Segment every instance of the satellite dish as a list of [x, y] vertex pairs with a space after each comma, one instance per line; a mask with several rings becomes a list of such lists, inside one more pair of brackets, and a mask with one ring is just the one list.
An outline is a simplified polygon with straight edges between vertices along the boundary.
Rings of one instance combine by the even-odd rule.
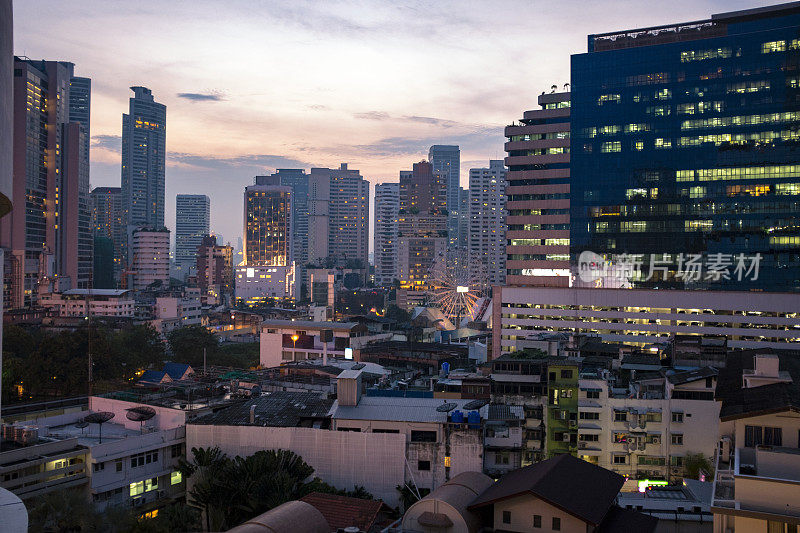
[[353, 370], [360, 370], [366, 367], [367, 366], [363, 363], [356, 363], [358, 364], [354, 364], [351, 368]]
[[476, 410], [481, 408], [489, 403], [489, 400], [483, 399], [477, 399], [469, 402], [463, 405], [463, 409], [468, 410]]
[[126, 417], [132, 421], [143, 422], [151, 419], [155, 416], [156, 412], [152, 407], [148, 406], [139, 406], [127, 409]]
[[439, 412], [445, 413], [450, 411], [456, 408], [458, 405], [455, 403], [449, 402], [451, 403], [443, 403], [443, 404], [436, 407], [436, 411]]
[[75, 425], [75, 427], [82, 429], [87, 427], [89, 424], [88, 422], [84, 420], [79, 420]]
[[129, 420], [136, 422], [140, 422], [140, 431], [143, 432], [143, 426], [144, 422], [151, 419], [156, 415], [156, 411], [152, 407], [143, 405], [127, 409], [126, 416]]
[[112, 412], [103, 411], [91, 413], [85, 417], [84, 417], [83, 421], [90, 424], [98, 424], [99, 428], [99, 443], [102, 443], [102, 424], [103, 424], [112, 419], [116, 414]]

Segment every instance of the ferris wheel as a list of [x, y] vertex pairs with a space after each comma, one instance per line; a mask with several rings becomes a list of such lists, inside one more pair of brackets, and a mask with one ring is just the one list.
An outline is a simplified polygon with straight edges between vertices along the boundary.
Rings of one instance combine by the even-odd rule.
[[451, 249], [438, 254], [430, 270], [431, 288], [430, 293], [435, 307], [439, 308], [444, 315], [451, 319], [457, 319], [456, 327], [463, 318], [475, 319], [480, 295], [480, 286], [469, 266], [466, 250], [455, 250]]

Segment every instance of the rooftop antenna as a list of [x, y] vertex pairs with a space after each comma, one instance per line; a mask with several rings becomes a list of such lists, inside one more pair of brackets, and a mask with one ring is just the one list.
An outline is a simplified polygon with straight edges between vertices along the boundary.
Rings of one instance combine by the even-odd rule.
[[556, 92], [557, 88], [557, 85], [555, 84], [554, 83], [551, 87], [551, 94]]
[[564, 84], [564, 90], [567, 91], [568, 91], [570, 87], [570, 83], [568, 82]]

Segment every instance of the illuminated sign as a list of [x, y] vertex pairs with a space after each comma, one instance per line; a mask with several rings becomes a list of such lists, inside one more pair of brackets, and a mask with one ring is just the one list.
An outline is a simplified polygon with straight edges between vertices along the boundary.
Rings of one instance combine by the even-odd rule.
[[569, 269], [560, 269], [538, 268], [531, 268], [527, 269], [522, 269], [522, 276], [546, 276], [565, 277], [569, 277], [571, 274]]
[[444, 459], [444, 465], [446, 468], [450, 468], [451, 464], [451, 457], [449, 456], [445, 456]]
[[664, 486], [668, 485], [668, 481], [656, 480], [651, 480], [645, 479], [638, 481], [638, 491], [642, 493], [646, 492], [647, 489], [651, 486]]
[[246, 271], [246, 276], [249, 278], [254, 278], [255, 276], [255, 269], [253, 268], [247, 268]]
[[465, 286], [457, 286], [456, 288], [456, 292], [459, 293], [468, 293], [469, 291], [469, 287]]

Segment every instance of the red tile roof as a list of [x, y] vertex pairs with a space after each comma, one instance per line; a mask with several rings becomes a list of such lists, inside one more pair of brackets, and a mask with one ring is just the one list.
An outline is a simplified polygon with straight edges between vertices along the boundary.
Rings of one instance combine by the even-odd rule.
[[385, 505], [381, 500], [367, 500], [325, 493], [313, 492], [301, 498], [301, 500], [315, 507], [325, 518], [333, 531], [351, 526], [355, 526], [364, 531], [370, 531], [377, 519], [380, 511]]

